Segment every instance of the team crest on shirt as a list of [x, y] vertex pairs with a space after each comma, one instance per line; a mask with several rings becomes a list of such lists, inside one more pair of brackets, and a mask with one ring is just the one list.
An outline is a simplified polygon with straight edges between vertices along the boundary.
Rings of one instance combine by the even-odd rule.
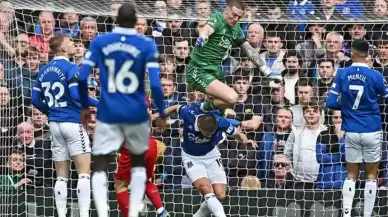
[[194, 165], [193, 164], [191, 161], [187, 163], [187, 167], [190, 168]]

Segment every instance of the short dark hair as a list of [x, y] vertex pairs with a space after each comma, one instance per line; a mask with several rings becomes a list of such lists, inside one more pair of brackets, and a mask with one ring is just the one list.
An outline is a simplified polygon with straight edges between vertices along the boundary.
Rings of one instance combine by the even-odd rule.
[[229, 0], [227, 4], [227, 5], [229, 8], [234, 7], [238, 8], [238, 9], [246, 11], [245, 10], [246, 6], [244, 2], [241, 0]]
[[115, 23], [118, 24], [119, 27], [130, 28], [134, 28], [136, 24], [137, 20], [137, 14], [136, 9], [134, 4], [130, 3], [125, 3], [119, 8]]
[[357, 39], [353, 41], [351, 45], [351, 49], [356, 52], [360, 55], [364, 56], [368, 56], [369, 50], [369, 46], [370, 46], [368, 42], [364, 40], [360, 39]]
[[55, 54], [59, 52], [62, 44], [65, 39], [65, 38], [69, 38], [69, 36], [62, 34], [58, 34], [60, 35], [57, 35], [51, 38], [49, 42], [49, 46], [52, 53], [53, 52]]
[[302, 67], [303, 63], [303, 59], [301, 55], [297, 52], [294, 50], [287, 50], [283, 58], [283, 61], [282, 59], [284, 66], [285, 64], [286, 63], [288, 58], [291, 57], [296, 57], [298, 60], [299, 66]]
[[303, 77], [299, 79], [295, 86], [296, 87], [301, 86], [306, 87], [304, 86], [309, 86], [313, 87], [314, 85], [311, 79], [306, 77]]
[[321, 108], [322, 108], [320, 104], [320, 102], [316, 97], [312, 97], [310, 101], [309, 101], [307, 105], [303, 106], [303, 114], [307, 109], [312, 108], [315, 110], [319, 110], [317, 111], [321, 112]]
[[188, 38], [182, 37], [175, 37], [177, 38], [173, 38], [173, 43], [172, 43], [174, 47], [176, 44], [177, 43], [187, 41], [189, 46], [190, 46], [190, 40]]
[[205, 131], [210, 132], [215, 132], [217, 130], [217, 126], [218, 126], [216, 117], [212, 114], [208, 113], [209, 114], [205, 114], [198, 117], [198, 120], [199, 128]]
[[318, 60], [318, 67], [321, 63], [326, 62], [330, 62], [332, 65], [334, 69], [335, 65], [335, 61], [333, 59], [329, 59], [326, 58]]
[[276, 31], [269, 31], [265, 33], [265, 38], [277, 37], [280, 38], [281, 41], [283, 41], [283, 37], [284, 39], [283, 35]]

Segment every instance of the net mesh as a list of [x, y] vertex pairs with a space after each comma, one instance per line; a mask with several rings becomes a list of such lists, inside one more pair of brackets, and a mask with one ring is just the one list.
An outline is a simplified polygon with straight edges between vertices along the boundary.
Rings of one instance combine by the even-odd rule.
[[[221, 156], [228, 178], [228, 193], [223, 203], [227, 216], [341, 216], [341, 187], [346, 175], [345, 163], [342, 159], [343, 133], [339, 130], [340, 120], [338, 113], [324, 110], [320, 122], [329, 128], [325, 136], [316, 136], [320, 145], [314, 139], [306, 141], [312, 147], [291, 152], [284, 151], [290, 131], [305, 123], [300, 107], [307, 99], [295, 89], [297, 81], [313, 88], [305, 90], [323, 102], [333, 77], [338, 69], [350, 65], [349, 50], [352, 39], [364, 38], [370, 42], [371, 50], [369, 61], [370, 65], [388, 77], [387, 46], [384, 42], [388, 32], [387, 17], [387, 4], [384, 0], [368, 1], [340, 1], [332, 15], [321, 7], [328, 8], [332, 1], [309, 1], [259, 1], [246, 1], [248, 8], [240, 24], [249, 42], [261, 52], [261, 56], [271, 70], [283, 74], [286, 83], [282, 86], [267, 81], [239, 49], [232, 48], [229, 57], [223, 61], [222, 70], [231, 86], [239, 93], [239, 102], [233, 110], [227, 111], [228, 116], [244, 123], [249, 138], [257, 141], [258, 149], [246, 147], [233, 140], [228, 140], [220, 145]], [[95, 35], [110, 31], [113, 26], [113, 18], [119, 5], [125, 1], [92, 0], [84, 1], [62, 0], [58, 1], [13, 0], [1, 2], [0, 11], [0, 136], [1, 164], [0, 185], [1, 193], [0, 216], [55, 216], [55, 202], [52, 188], [55, 180], [50, 148], [50, 136], [46, 117], [31, 106], [31, 90], [37, 72], [51, 57], [46, 41], [52, 32], [70, 34], [74, 39], [78, 50], [72, 61], [80, 63], [89, 42]], [[145, 23], [140, 20], [136, 28], [139, 32], [155, 39], [161, 54], [160, 61], [162, 73], [169, 75], [161, 79], [168, 105], [180, 104], [202, 99], [203, 95], [196, 92], [188, 92], [185, 75], [185, 70], [189, 60], [190, 48], [198, 35], [197, 31], [211, 11], [222, 11], [226, 4], [224, 0], [181, 1], [177, 0], [158, 1], [134, 0]], [[199, 207], [201, 196], [192, 187], [182, 165], [181, 152], [180, 125], [172, 115], [170, 129], [162, 134], [154, 131], [155, 138], [164, 143], [165, 150], [157, 165], [155, 181], [158, 185], [166, 208], [172, 216], [192, 216]], [[373, 216], [385, 216], [388, 211], [388, 197], [385, 188], [388, 184], [386, 144], [384, 142], [383, 157], [379, 170], [379, 191]], [[69, 195], [70, 216], [78, 216], [75, 187], [78, 178], [72, 165]], [[120, 216], [116, 203], [113, 184], [114, 163], [109, 170], [111, 216]], [[353, 215], [362, 216], [363, 198], [362, 190], [356, 192]], [[90, 94], [98, 96], [98, 70], [90, 80]], [[303, 176], [304, 166], [311, 169], [311, 164], [318, 171], [312, 178]], [[149, 203], [143, 214], [147, 216], [157, 216]], [[40, 11], [53, 11], [54, 21], [45, 13]], [[303, 161], [303, 154], [311, 155], [311, 161]], [[361, 181], [356, 185], [362, 189], [365, 183]], [[95, 117], [92, 117], [91, 128], [95, 127]], [[384, 130], [387, 118], [383, 114]], [[385, 115], [385, 107], [382, 103], [381, 108]], [[325, 16], [331, 16], [329, 22]], [[362, 172], [360, 178], [365, 179]], [[97, 215], [94, 211], [91, 216]]]

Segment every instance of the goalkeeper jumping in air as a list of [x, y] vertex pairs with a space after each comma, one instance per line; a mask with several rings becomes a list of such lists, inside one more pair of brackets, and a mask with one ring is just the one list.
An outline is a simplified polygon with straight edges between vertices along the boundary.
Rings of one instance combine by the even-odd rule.
[[211, 15], [204, 27], [200, 30], [196, 45], [191, 54], [191, 60], [186, 71], [187, 81], [191, 89], [197, 90], [207, 94], [214, 98], [212, 101], [206, 101], [201, 105], [201, 109], [205, 111], [220, 109], [233, 108], [238, 96], [236, 92], [225, 83], [225, 77], [221, 69], [221, 64], [223, 59], [229, 52], [233, 45], [240, 47], [241, 49], [261, 72], [271, 79], [278, 80], [283, 79], [279, 73], [271, 72], [260, 57], [258, 52], [247, 42], [241, 28], [238, 24], [239, 20], [243, 17], [245, 9], [244, 3], [240, 0], [229, 0], [226, 8], [223, 13], [217, 12]]

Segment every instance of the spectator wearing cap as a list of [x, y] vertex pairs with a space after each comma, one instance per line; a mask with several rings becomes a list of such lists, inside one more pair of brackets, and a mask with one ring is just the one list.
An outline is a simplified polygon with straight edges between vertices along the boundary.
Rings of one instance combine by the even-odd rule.
[[284, 151], [284, 147], [287, 140], [289, 136], [291, 131], [292, 117], [292, 111], [286, 107], [281, 107], [275, 114], [275, 123], [271, 131], [267, 131], [263, 136], [262, 140], [259, 145], [259, 149], [257, 152], [257, 156], [258, 162], [257, 166], [258, 172], [258, 177], [262, 179], [268, 177], [268, 172], [272, 170], [273, 156], [276, 154], [282, 154]]
[[95, 97], [95, 98], [100, 96], [98, 85], [98, 84], [95, 78], [89, 78], [88, 81], [88, 92], [89, 96], [94, 97]]

